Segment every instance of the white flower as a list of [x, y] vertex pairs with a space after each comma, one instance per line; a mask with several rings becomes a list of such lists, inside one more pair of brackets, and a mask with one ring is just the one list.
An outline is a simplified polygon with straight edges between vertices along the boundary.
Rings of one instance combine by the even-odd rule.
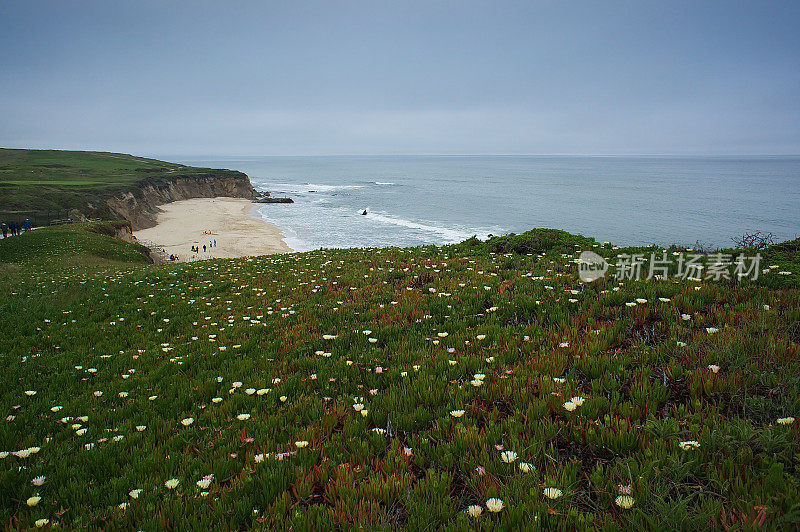
[[514, 462], [517, 458], [517, 453], [513, 451], [503, 451], [501, 454], [501, 459], [506, 463], [510, 463]]
[[249, 413], [243, 413], [238, 415], [237, 414], [237, 419], [241, 421], [244, 421], [250, 419], [250, 417], [251, 417]]
[[708, 333], [709, 334], [714, 334], [718, 332], [720, 330], [717, 328], [711, 327], [707, 327], [706, 330]]
[[254, 456], [254, 460], [256, 463], [260, 463], [264, 461], [264, 454], [257, 454], [255, 455]]
[[700, 447], [700, 443], [694, 440], [689, 440], [691, 441], [685, 441], [679, 442], [679, 445], [682, 450], [686, 451], [696, 449]]
[[169, 489], [173, 489], [178, 486], [178, 485], [180, 481], [175, 478], [173, 478], [168, 480], [163, 484]]
[[122, 510], [123, 510], [127, 509], [128, 505], [128, 503], [126, 502], [121, 502], [117, 507]]
[[253, 395], [256, 391], [257, 390], [253, 388], [249, 388], [245, 390], [245, 393], [248, 395]]
[[27, 396], [32, 396], [36, 395], [37, 392], [34, 390], [28, 390], [24, 392]]
[[568, 402], [563, 403], [563, 407], [567, 410], [569, 411], [573, 411], [578, 407], [575, 403], [571, 401], [566, 401]]
[[283, 395], [285, 396], [280, 396], [280, 398], [279, 398], [281, 402], [286, 402], [287, 400], [287, 396]]
[[50, 520], [46, 518], [42, 518], [35, 521], [35, 525], [37, 528], [41, 528], [49, 524]]
[[480, 334], [475, 337], [479, 340], [484, 340], [486, 337], [486, 335], [484, 334]]
[[585, 399], [583, 397], [579, 396], [574, 396], [576, 397], [572, 397], [570, 401], [574, 403], [576, 406], [580, 406], [584, 403]]
[[213, 399], [212, 397], [212, 402], [216, 404], [221, 402], [223, 399], [220, 397], [214, 397]]
[[681, 314], [681, 319], [684, 321], [689, 321], [692, 319], [690, 314]]
[[711, 364], [706, 367], [714, 373], [716, 374], [720, 370], [720, 366], [712, 364]]
[[80, 436], [84, 435], [87, 431], [87, 429], [85, 428], [81, 428], [77, 430], [76, 431], [76, 435]]
[[243, 384], [243, 383], [239, 381], [236, 381], [232, 383], [232, 386], [235, 388], [240, 388]]
[[534, 468], [533, 464], [526, 462], [520, 462], [518, 466], [520, 470], [524, 473], [528, 473], [534, 469]]
[[793, 424], [795, 422], [795, 418], [793, 417], [785, 417], [783, 418], [778, 418], [777, 421], [778, 424], [787, 425]]
[[486, 506], [489, 511], [494, 513], [499, 512], [503, 509], [504, 505], [503, 501], [498, 498], [491, 498], [486, 501]]
[[481, 380], [475, 379], [471, 381], [470, 380], [470, 384], [475, 387], [479, 387], [483, 385], [483, 381]]
[[459, 418], [463, 416], [465, 412], [464, 410], [453, 410], [449, 412], [452, 417]]
[[37, 495], [29, 498], [28, 498], [26, 502], [29, 507], [33, 507], [37, 505], [40, 501], [41, 497]]
[[470, 505], [467, 509], [466, 511], [469, 516], [475, 518], [479, 517], [482, 513], [482, 507], [478, 505]]
[[185, 426], [189, 426], [190, 425], [194, 422], [194, 418], [190, 417], [182, 420], [181, 423], [182, 424]]
[[57, 412], [61, 410], [62, 408], [62, 406], [54, 406], [49, 409], [53, 412]]
[[212, 479], [210, 478], [204, 478], [198, 481], [197, 480], [196, 485], [203, 490], [207, 489], [211, 483]]
[[137, 425], [136, 428], [137, 431], [140, 432], [144, 431], [147, 427], [144, 425]]
[[629, 509], [634, 506], [635, 501], [633, 497], [629, 495], [621, 495], [615, 498], [615, 503], [623, 509]]
[[308, 446], [309, 442], [307, 441], [297, 441], [296, 440], [295, 445], [297, 448], [303, 448]]
[[360, 403], [357, 403], [353, 405], [354, 410], [358, 412], [362, 411], [364, 408], [364, 404]]

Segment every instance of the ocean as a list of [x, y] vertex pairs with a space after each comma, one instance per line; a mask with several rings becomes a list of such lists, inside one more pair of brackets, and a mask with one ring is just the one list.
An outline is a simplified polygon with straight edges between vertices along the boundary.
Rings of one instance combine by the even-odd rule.
[[540, 227], [557, 228], [621, 245], [672, 244], [694, 245], [697, 241], [714, 246], [731, 246], [731, 238], [749, 231], [771, 231], [779, 241], [800, 236], [800, 157], [595, 157], [541, 156], [319, 156], [297, 157], [210, 157], [169, 159], [193, 166], [235, 169], [247, 173], [256, 189], [292, 198], [295, 204], [265, 204], [258, 207], [262, 218], [284, 230], [288, 246], [298, 251], [325, 248], [388, 246], [410, 246], [459, 242], [473, 235], [483, 238]]

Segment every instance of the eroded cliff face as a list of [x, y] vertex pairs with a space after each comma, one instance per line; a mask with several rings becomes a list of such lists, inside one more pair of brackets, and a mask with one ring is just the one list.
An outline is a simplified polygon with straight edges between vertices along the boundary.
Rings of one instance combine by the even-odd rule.
[[159, 212], [159, 206], [170, 202], [193, 198], [232, 197], [256, 199], [259, 195], [252, 186], [246, 174], [233, 171], [211, 171], [206, 174], [166, 178], [155, 181], [144, 181], [135, 189], [114, 195], [104, 200], [105, 204], [88, 206], [92, 215], [128, 220], [134, 231], [154, 226]]

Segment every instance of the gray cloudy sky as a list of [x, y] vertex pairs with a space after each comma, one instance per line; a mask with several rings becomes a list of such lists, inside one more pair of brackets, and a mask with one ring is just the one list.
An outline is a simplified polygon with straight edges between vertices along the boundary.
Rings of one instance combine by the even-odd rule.
[[0, 3], [0, 146], [94, 149], [156, 155], [427, 154], [800, 154], [800, 2], [740, 1], [478, 1], [162, 2], [6, 0]]

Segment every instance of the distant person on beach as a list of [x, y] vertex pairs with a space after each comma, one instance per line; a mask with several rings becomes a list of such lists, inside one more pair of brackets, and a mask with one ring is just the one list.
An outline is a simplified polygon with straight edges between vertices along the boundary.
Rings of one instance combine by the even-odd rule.
[[15, 236], [17, 233], [17, 227], [16, 223], [12, 221], [12, 222], [9, 223], [9, 229], [12, 236]]
[[8, 225], [6, 222], [2, 222], [2, 228], [3, 238], [6, 238], [8, 235], [9, 226]]
[[206, 252], [206, 245], [203, 245], [203, 251]]
[[217, 243], [216, 245], [216, 241], [214, 238], [213, 242], [213, 246], [216, 247]]

